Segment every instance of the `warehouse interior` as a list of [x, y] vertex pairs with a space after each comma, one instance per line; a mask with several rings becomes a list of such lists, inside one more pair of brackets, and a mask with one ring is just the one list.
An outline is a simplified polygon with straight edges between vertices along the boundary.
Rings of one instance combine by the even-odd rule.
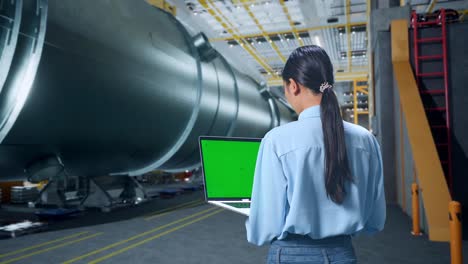
[[334, 91], [340, 103], [343, 120], [366, 128], [377, 138], [382, 151], [387, 209], [387, 218], [384, 230], [372, 236], [353, 237], [358, 263], [468, 263], [468, 237], [467, 218], [461, 214], [468, 209], [468, 181], [466, 175], [468, 160], [468, 119], [464, 114], [468, 104], [468, 93], [463, 79], [468, 72], [468, 0], [70, 0], [0, 0], [0, 263], [265, 263], [269, 246], [258, 247], [246, 242], [245, 216], [207, 203], [199, 145], [199, 136], [261, 138], [271, 129], [297, 120], [298, 116], [285, 97], [281, 72], [290, 53], [303, 45], [318, 45], [327, 52], [333, 64], [335, 75]]

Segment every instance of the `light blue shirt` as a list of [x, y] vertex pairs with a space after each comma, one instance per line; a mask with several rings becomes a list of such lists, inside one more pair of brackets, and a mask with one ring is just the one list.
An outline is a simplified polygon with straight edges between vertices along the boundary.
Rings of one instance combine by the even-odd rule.
[[300, 114], [298, 120], [275, 128], [266, 134], [261, 143], [256, 166], [252, 193], [250, 215], [246, 223], [247, 239], [251, 244], [262, 245], [276, 238], [281, 239], [285, 238], [288, 233], [308, 235], [314, 239], [318, 239], [338, 235], [356, 235], [360, 233], [374, 233], [383, 229], [386, 217], [386, 207], [383, 183], [383, 172], [380, 148], [376, 139], [370, 132], [359, 126], [344, 121], [345, 138], [350, 170], [355, 182], [346, 184], [347, 193], [344, 201], [340, 206], [327, 197], [324, 180], [324, 166], [325, 162], [322, 126], [320, 116], [320, 106], [315, 106], [306, 109]]

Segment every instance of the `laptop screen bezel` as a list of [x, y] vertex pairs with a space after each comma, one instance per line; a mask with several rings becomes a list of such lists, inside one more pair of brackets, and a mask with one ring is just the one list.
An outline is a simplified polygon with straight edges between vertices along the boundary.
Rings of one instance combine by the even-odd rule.
[[200, 153], [201, 165], [203, 177], [204, 189], [205, 199], [206, 201], [213, 200], [222, 200], [226, 201], [237, 200], [249, 200], [250, 202], [251, 197], [220, 197], [208, 198], [207, 189], [206, 178], [204, 168], [204, 163], [202, 151], [202, 140], [232, 141], [251, 142], [261, 142], [263, 138], [258, 138], [236, 137], [230, 137], [208, 136], [200, 136], [199, 139], [199, 149]]

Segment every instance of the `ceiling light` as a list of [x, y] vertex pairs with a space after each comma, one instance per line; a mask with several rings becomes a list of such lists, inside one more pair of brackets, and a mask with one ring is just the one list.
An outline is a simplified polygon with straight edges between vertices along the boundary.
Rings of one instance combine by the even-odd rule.
[[252, 42], [251, 41], [251, 45], [254, 45], [256, 43]]
[[302, 38], [300, 37], [298, 37], [298, 40], [302, 40]]
[[318, 35], [315, 35], [314, 40], [315, 38], [315, 42], [317, 46], [322, 46], [321, 41], [320, 43], [320, 39]]
[[251, 7], [255, 7], [255, 4], [252, 4]]
[[338, 34], [341, 36], [344, 34], [341, 32]]
[[352, 30], [352, 34], [355, 34], [357, 32], [353, 31]]
[[283, 39], [281, 37], [280, 41], [283, 42]]
[[230, 48], [234, 47], [233, 46], [233, 44], [230, 44]]
[[274, 42], [270, 39], [269, 42], [270, 43]]

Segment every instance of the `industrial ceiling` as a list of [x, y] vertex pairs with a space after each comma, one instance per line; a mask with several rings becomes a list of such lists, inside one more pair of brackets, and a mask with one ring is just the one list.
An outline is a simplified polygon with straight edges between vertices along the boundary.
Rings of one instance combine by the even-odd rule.
[[[192, 15], [207, 23], [209, 32], [203, 30], [210, 38], [211, 42], [222, 42], [229, 47], [231, 55], [239, 57], [248, 64], [253, 65], [268, 81], [270, 85], [281, 84], [279, 76], [286, 60], [290, 53], [299, 46], [314, 44], [323, 47], [330, 56], [335, 68], [337, 80], [350, 80], [367, 77], [369, 68], [368, 39], [367, 25], [370, 12], [368, 8], [370, 0], [185, 0], [185, 5]], [[465, 1], [429, 0], [411, 0], [411, 6], [418, 12], [424, 12], [430, 8], [450, 7]]]
[[195, 16], [199, 16], [211, 26], [211, 42], [225, 42], [229, 47], [232, 53], [237, 54], [249, 63], [254, 65], [271, 85], [280, 81], [278, 77], [289, 54], [298, 46], [315, 44], [323, 47], [330, 56], [337, 72], [354, 76], [360, 75], [365, 76], [368, 69], [367, 38], [366, 24], [367, 20], [367, 0], [300, 1], [296, 0], [279, 0], [275, 1], [265, 0], [239, 0], [225, 1], [203, 0], [198, 1], [186, 0], [185, 3]]

